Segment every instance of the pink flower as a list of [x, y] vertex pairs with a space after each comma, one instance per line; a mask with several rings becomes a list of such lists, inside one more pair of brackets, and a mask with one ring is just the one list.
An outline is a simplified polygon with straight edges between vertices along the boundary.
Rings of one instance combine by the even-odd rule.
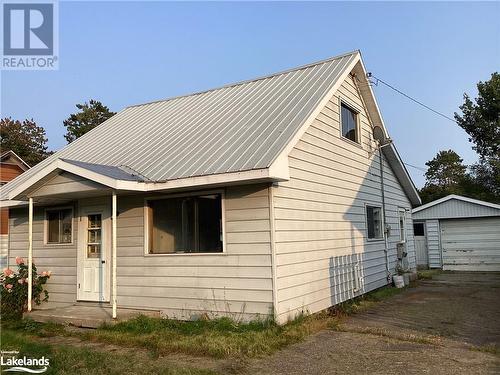
[[5, 287], [8, 289], [12, 289], [13, 287], [13, 285], [11, 284], [7, 284]]
[[6, 267], [3, 271], [3, 274], [6, 276], [8, 276], [14, 273], [13, 272], [11, 269], [7, 268]]
[[22, 278], [18, 280], [18, 283], [21, 284], [25, 283], [26, 280], [23, 278]]
[[16, 264], [19, 265], [24, 264], [25, 262], [23, 258], [21, 257], [16, 257]]

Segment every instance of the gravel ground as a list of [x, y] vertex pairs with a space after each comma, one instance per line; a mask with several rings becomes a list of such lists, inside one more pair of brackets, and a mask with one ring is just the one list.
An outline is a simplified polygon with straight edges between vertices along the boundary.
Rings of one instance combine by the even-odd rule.
[[306, 341], [283, 350], [268, 358], [252, 361], [246, 365], [244, 373], [257, 374], [369, 374], [500, 374], [500, 359], [498, 351], [500, 347], [500, 273], [442, 273], [429, 280], [419, 282], [418, 286], [383, 302], [368, 311], [351, 317], [344, 321], [338, 331], [323, 331], [311, 337]]

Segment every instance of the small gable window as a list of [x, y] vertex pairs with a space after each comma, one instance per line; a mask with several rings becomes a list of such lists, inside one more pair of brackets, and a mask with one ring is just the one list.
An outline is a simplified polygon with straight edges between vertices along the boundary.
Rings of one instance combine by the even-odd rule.
[[357, 124], [358, 120], [358, 113], [350, 107], [343, 103], [341, 103], [341, 126], [342, 136], [354, 142], [358, 142], [359, 144], [358, 128]]

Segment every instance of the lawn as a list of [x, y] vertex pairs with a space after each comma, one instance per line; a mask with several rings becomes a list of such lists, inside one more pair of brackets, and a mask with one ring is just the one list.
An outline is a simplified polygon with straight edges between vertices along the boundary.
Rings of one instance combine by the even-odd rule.
[[[282, 326], [276, 324], [271, 320], [259, 320], [246, 323], [237, 323], [227, 318], [193, 321], [181, 321], [140, 316], [131, 320], [112, 325], [106, 325], [94, 330], [77, 329], [49, 323], [42, 324], [27, 320], [12, 322], [2, 322], [1, 343], [2, 350], [18, 350], [23, 355], [33, 358], [44, 356], [51, 359], [50, 371], [57, 374], [120, 373], [204, 374], [209, 372], [182, 365], [169, 363], [162, 359], [175, 354], [229, 360], [259, 357], [271, 354], [289, 345], [302, 341], [309, 335], [325, 329], [337, 329], [344, 316], [368, 309], [379, 301], [401, 292], [400, 288], [382, 288], [364, 296], [339, 305], [329, 311], [310, 315], [302, 315]], [[60, 343], [66, 339], [82, 343], [79, 345], [65, 345]], [[121, 350], [99, 350], [98, 345], [115, 347]]]

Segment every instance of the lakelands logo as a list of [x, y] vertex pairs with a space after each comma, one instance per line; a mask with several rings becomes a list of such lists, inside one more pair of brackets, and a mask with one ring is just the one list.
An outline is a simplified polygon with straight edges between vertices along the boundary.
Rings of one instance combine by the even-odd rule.
[[34, 359], [25, 356], [18, 358], [19, 351], [1, 351], [0, 362], [2, 368], [1, 372], [23, 372], [36, 374], [40, 374], [46, 372], [50, 363], [49, 359], [44, 357]]
[[2, 2], [2, 44], [3, 42], [1, 68], [8, 70], [35, 70], [58, 69], [58, 5], [56, 1], [29, 1], [18, 2], [14, 0], [7, 0]]

